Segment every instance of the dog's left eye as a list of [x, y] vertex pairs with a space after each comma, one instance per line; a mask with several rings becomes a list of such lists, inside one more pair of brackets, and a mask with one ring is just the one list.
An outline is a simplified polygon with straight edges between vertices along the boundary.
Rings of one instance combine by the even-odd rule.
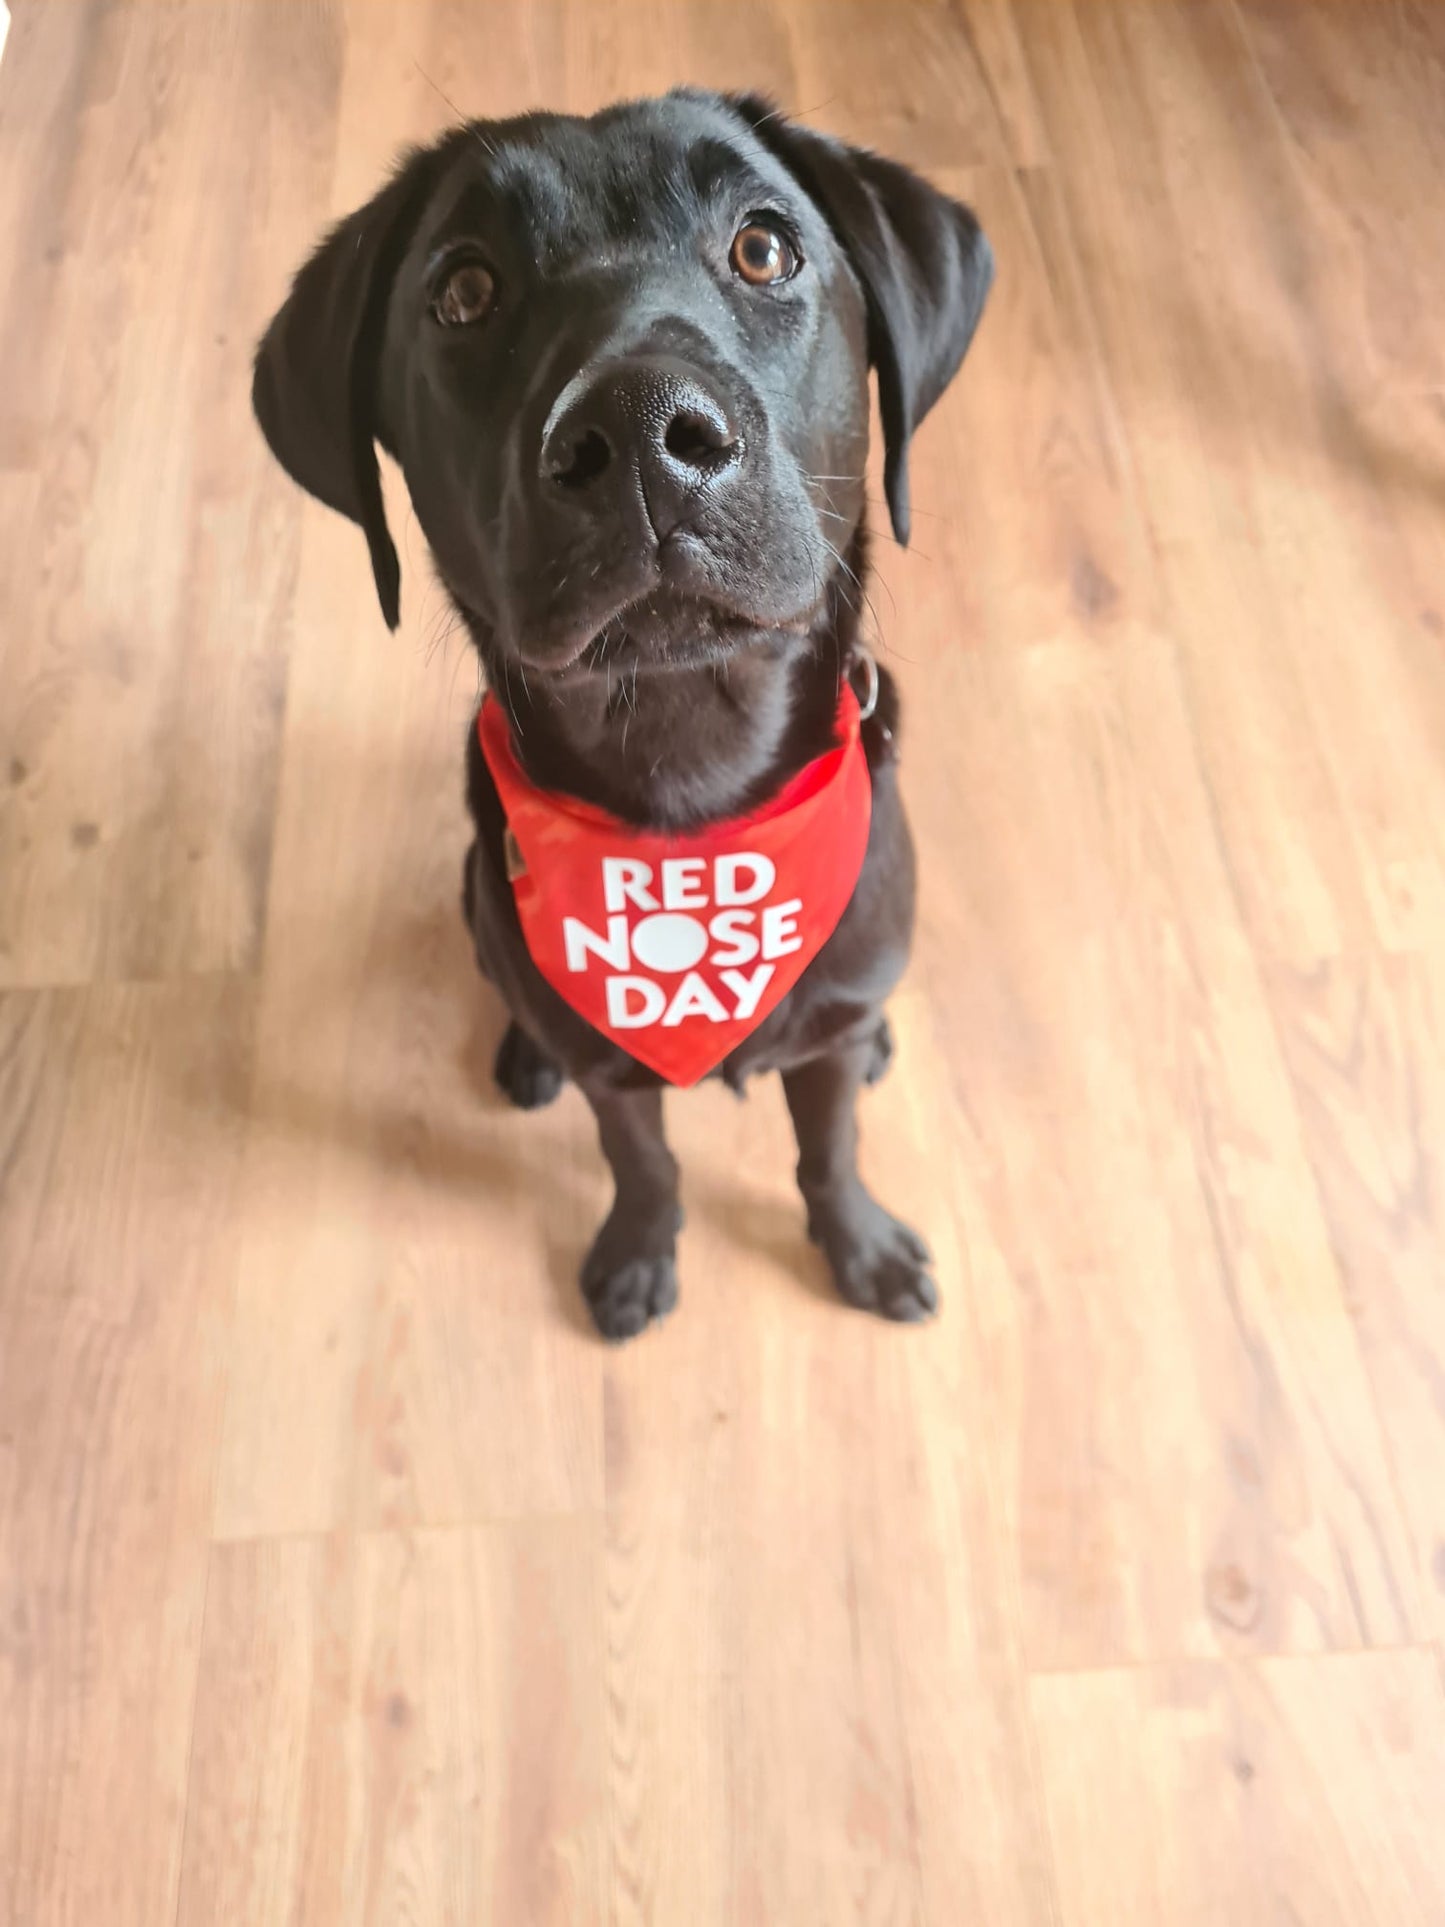
[[431, 298], [431, 308], [436, 320], [446, 326], [468, 326], [484, 318], [494, 303], [496, 292], [495, 278], [479, 261], [463, 261], [453, 266], [436, 287]]
[[774, 285], [792, 278], [801, 265], [801, 257], [788, 237], [762, 219], [753, 219], [742, 225], [734, 238], [730, 252], [730, 263], [734, 272], [749, 285], [757, 287]]

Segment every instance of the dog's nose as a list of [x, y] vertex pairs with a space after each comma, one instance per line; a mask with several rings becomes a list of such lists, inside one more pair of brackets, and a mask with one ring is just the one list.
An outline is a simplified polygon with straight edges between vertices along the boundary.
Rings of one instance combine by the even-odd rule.
[[654, 359], [618, 363], [601, 373], [548, 424], [539, 465], [544, 482], [600, 513], [617, 506], [621, 493], [638, 487], [659, 542], [678, 526], [697, 497], [732, 478], [742, 464], [743, 441], [722, 400], [693, 371]]

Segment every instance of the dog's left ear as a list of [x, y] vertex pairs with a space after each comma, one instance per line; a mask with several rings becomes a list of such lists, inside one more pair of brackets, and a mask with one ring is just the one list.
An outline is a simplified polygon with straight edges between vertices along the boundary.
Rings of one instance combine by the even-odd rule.
[[399, 563], [386, 521], [374, 442], [383, 436], [377, 409], [378, 374], [388, 294], [409, 233], [411, 213], [429, 178], [429, 154], [411, 157], [388, 186], [332, 230], [297, 274], [290, 295], [273, 319], [256, 351], [252, 392], [253, 408], [272, 452], [296, 482], [327, 505], [359, 523], [366, 537], [383, 616], [393, 631], [399, 623]]
[[994, 275], [993, 253], [973, 213], [902, 165], [819, 134], [780, 116], [761, 96], [733, 96], [730, 102], [767, 149], [786, 166], [823, 212], [862, 285], [867, 305], [869, 359], [877, 372], [885, 451], [885, 489], [895, 538], [906, 545], [910, 527], [907, 457], [910, 437], [956, 373], [975, 333]]

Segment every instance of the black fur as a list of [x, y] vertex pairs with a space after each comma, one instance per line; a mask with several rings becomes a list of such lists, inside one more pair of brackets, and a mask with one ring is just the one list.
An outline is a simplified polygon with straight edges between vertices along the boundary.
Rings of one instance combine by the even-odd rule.
[[[965, 355], [992, 278], [991, 256], [972, 214], [902, 167], [789, 123], [758, 100], [683, 92], [579, 120], [545, 114], [466, 126], [406, 161], [390, 184], [321, 243], [261, 343], [256, 361], [255, 410], [274, 452], [297, 481], [363, 527], [386, 621], [399, 615], [399, 572], [382, 505], [374, 443], [397, 456], [444, 583], [462, 613], [530, 777], [653, 828], [690, 826], [749, 809], [831, 744], [839, 681], [854, 659], [865, 565], [864, 492], [870, 366], [878, 372], [888, 501], [896, 537], [908, 539], [908, 440]], [[906, 964], [915, 903], [912, 847], [896, 789], [897, 697], [884, 671], [877, 713], [864, 730], [873, 782], [873, 822], [860, 882], [838, 928], [794, 989], [719, 1071], [738, 1090], [757, 1071], [780, 1070], [797, 1131], [807, 1218], [846, 1299], [902, 1320], [924, 1316], [937, 1303], [924, 1246], [870, 1197], [856, 1174], [854, 1096], [892, 1057], [882, 1003]], [[583, 1286], [602, 1332], [624, 1338], [675, 1302], [676, 1168], [663, 1140], [658, 1078], [585, 1023], [539, 976], [522, 942], [504, 865], [502, 809], [471, 731], [467, 791], [477, 833], [464, 870], [464, 906], [481, 968], [498, 986], [514, 1019], [498, 1055], [497, 1080], [522, 1108], [547, 1102], [570, 1076], [593, 1104], [617, 1199], [583, 1269]], [[734, 233], [759, 217], [802, 263], [791, 279], [759, 288], [729, 265]], [[484, 264], [496, 291], [484, 320], [443, 326], [438, 293], [459, 260]]]

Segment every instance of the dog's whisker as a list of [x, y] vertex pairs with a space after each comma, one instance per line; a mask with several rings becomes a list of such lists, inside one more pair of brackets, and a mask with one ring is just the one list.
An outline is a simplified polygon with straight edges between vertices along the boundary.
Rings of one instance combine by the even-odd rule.
[[451, 98], [414, 58], [414, 68], [464, 126], [469, 134], [484, 150], [489, 156], [495, 157], [497, 149], [483, 136], [475, 120], [468, 118]]
[[[466, 650], [457, 651], [448, 685], [448, 698], [449, 702], [454, 698], [458, 673], [461, 666], [466, 661]], [[449, 643], [459, 626], [458, 622], [453, 622], [449, 627], [447, 639]]]
[[763, 125], [770, 121], [801, 120], [812, 114], [823, 111], [838, 98], [836, 93], [816, 105], [800, 110], [788, 110], [781, 108], [774, 108], [760, 116], [751, 123], [756, 127]]
[[502, 657], [502, 663], [508, 710], [513, 724], [519, 736], [524, 735], [524, 729], [511, 694], [510, 685], [510, 660], [504, 653]]
[[[935, 511], [911, 503], [909, 512], [914, 520], [922, 519], [944, 521], [948, 518]], [[868, 490], [865, 499], [870, 506], [881, 511], [886, 515], [890, 515], [891, 511], [888, 504], [884, 498]], [[910, 554], [917, 553], [909, 543]]]
[[[864, 585], [855, 572], [834, 546], [820, 533], [819, 538], [834, 556], [840, 567], [855, 584], [872, 620], [876, 634], [882, 640], [882, 625], [877, 608]], [[894, 614], [897, 614], [896, 602], [888, 585], [884, 582]], [[851, 605], [857, 613], [856, 605]]]

